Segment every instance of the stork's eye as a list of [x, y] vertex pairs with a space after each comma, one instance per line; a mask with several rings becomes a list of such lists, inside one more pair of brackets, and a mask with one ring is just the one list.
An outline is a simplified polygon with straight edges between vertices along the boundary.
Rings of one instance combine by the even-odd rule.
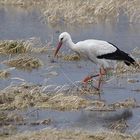
[[63, 36], [61, 39], [62, 42], [63, 38]]

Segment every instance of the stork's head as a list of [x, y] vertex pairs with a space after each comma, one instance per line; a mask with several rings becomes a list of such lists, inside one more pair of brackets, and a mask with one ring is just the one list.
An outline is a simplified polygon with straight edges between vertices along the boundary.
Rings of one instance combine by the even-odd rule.
[[57, 48], [55, 52], [54, 56], [56, 56], [58, 52], [62, 45], [66, 43], [67, 41], [71, 39], [70, 34], [66, 32], [64, 32], [59, 35], [59, 40]]

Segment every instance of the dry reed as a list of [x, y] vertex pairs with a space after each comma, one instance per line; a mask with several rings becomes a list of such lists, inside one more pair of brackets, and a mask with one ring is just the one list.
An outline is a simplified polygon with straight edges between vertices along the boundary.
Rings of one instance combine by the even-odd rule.
[[119, 101], [111, 104], [107, 104], [106, 102], [102, 101], [93, 101], [91, 106], [86, 107], [85, 111], [86, 110], [95, 111], [115, 111], [120, 109], [124, 109], [135, 108], [140, 107], [140, 106], [136, 101], [135, 99], [131, 98], [129, 99], [127, 99], [123, 101]]
[[10, 72], [9, 72], [6, 70], [0, 70], [0, 79], [4, 79], [9, 77], [10, 76]]
[[44, 94], [43, 95], [40, 91], [40, 87], [39, 86], [23, 85], [19, 86], [21, 85], [18, 86], [5, 88], [7, 89], [6, 90], [2, 90], [0, 95], [0, 110], [8, 110], [21, 109], [30, 107], [35, 106], [36, 103], [41, 102], [46, 102], [44, 101], [48, 100], [48, 96]]
[[33, 37], [31, 38], [30, 38], [27, 40], [0, 40], [0, 54], [4, 55], [11, 54], [16, 54], [31, 53], [44, 53], [48, 52], [53, 51], [53, 47], [51, 47], [50, 42], [46, 43], [44, 47], [42, 43], [40, 40], [40, 39]]
[[130, 98], [123, 101], [121, 101], [108, 105], [111, 106], [116, 109], [120, 109], [124, 108], [122, 109], [130, 108], [134, 108], [139, 107], [139, 105], [134, 98]]
[[140, 48], [138, 47], [137, 47], [133, 49], [132, 52], [133, 55], [137, 55], [140, 56]]
[[113, 131], [107, 132], [109, 131], [105, 132], [88, 132], [83, 130], [83, 131], [65, 129], [67, 130], [64, 130], [48, 129], [38, 132], [28, 132], [20, 134], [14, 135], [16, 136], [12, 136], [5, 138], [2, 139], [5, 140], [26, 140], [31, 139], [38, 140], [42, 139], [43, 140], [47, 139], [52, 140], [64, 139], [79, 140], [130, 140], [139, 139], [138, 134], [133, 135], [125, 134], [117, 132], [111, 132]]
[[128, 126], [127, 122], [125, 121], [127, 120], [122, 119], [120, 120], [118, 120], [114, 122], [109, 125], [109, 129], [118, 131], [119, 132], [124, 132], [125, 130]]
[[43, 62], [38, 58], [33, 57], [28, 55], [18, 55], [18, 56], [12, 59], [5, 62], [4, 63], [9, 66], [12, 67], [17, 67], [15, 68], [25, 70], [32, 71], [33, 69], [37, 69], [43, 65]]
[[40, 5], [41, 7], [42, 12], [47, 22], [53, 25], [64, 23], [71, 24], [76, 24], [74, 23], [81, 24], [86, 24], [97, 23], [101, 21], [108, 22], [108, 21], [117, 20], [119, 16], [122, 12], [127, 16], [128, 16], [129, 22], [135, 23], [136, 22], [140, 22], [140, 1], [138, 0], [131, 0], [133, 1], [127, 0], [99, 0], [72, 0], [29, 0], [31, 1], [25, 0], [0, 0], [0, 3], [3, 4], [21, 5], [23, 6]]
[[41, 87], [40, 86], [18, 85], [19, 86], [10, 87], [5, 90], [2, 90], [0, 96], [0, 110], [12, 110], [26, 108], [31, 107], [51, 109], [64, 110], [76, 110], [82, 108], [84, 108], [93, 103], [89, 101], [78, 96], [70, 95], [66, 95], [62, 93], [55, 95], [54, 94], [50, 95], [43, 94], [41, 91]]
[[117, 65], [115, 71], [118, 76], [121, 74], [124, 74], [129, 73], [130, 74], [135, 73], [139, 73], [140, 71], [140, 60], [139, 60], [135, 63], [137, 63], [137, 66], [132, 66], [134, 65], [128, 66], [127, 66], [123, 63], [125, 62], [121, 62], [117, 63]]
[[77, 96], [72, 95], [66, 96], [65, 94], [62, 93], [58, 94], [50, 98], [49, 98], [48, 102], [41, 103], [41, 102], [35, 105], [40, 108], [40, 107], [43, 108], [49, 108], [59, 110], [76, 110], [87, 107], [87, 106], [91, 104], [91, 102], [87, 100]]
[[44, 8], [43, 13], [49, 23], [53, 24], [53, 25], [62, 23], [62, 22], [70, 24], [77, 23], [83, 24], [88, 23], [97, 23], [100, 21], [109, 21], [113, 19], [118, 19], [118, 17], [122, 11], [129, 17], [129, 21], [132, 22], [139, 22], [140, 20], [140, 1], [138, 0], [129, 1], [127, 0], [99, 0], [93, 0], [95, 1], [89, 0], [84, 0], [86, 1], [80, 0], [75, 1], [73, 0], [64, 0], [66, 1], [60, 0], [47, 0], [47, 3]]
[[44, 93], [42, 93], [42, 87], [40, 86], [36, 86], [24, 84], [23, 86], [22, 84], [20, 85], [6, 88], [5, 90], [1, 90], [0, 93], [0, 110], [12, 110], [25, 108], [32, 107], [50, 109], [63, 110], [73, 110], [84, 109], [96, 111], [113, 111], [119, 109], [123, 109], [139, 107], [139, 106], [135, 99], [127, 99], [123, 101], [111, 104], [108, 105], [106, 102], [95, 100], [92, 101], [81, 97], [77, 95], [67, 95], [62, 92], [57, 94], [53, 94], [53, 90], [51, 95], [48, 95]]
[[64, 60], [69, 61], [76, 61], [80, 60], [80, 57], [79, 56], [74, 54], [69, 54], [71, 55], [66, 55], [62, 56]]
[[0, 0], [0, 4], [6, 5], [4, 4], [8, 5], [6, 4], [11, 5], [16, 5], [25, 6], [29, 6], [39, 4], [39, 5], [44, 3], [46, 1], [44, 0], [29, 0], [31, 1], [27, 0]]
[[0, 43], [0, 54], [5, 54], [5, 55], [9, 54], [24, 53], [25, 53], [31, 49], [31, 45], [30, 42], [26, 41], [18, 40], [20, 41], [16, 40], [1, 40]]

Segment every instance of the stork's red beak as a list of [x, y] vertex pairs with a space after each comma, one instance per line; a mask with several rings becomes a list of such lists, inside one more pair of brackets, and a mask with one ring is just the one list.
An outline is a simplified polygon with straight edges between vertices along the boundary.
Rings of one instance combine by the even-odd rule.
[[62, 45], [62, 41], [61, 40], [58, 44], [57, 48], [55, 52], [54, 57], [56, 56], [58, 52]]

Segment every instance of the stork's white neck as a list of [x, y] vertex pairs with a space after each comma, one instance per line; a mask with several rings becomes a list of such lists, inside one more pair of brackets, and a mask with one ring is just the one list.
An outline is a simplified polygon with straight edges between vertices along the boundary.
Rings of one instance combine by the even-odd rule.
[[65, 43], [65, 45], [72, 49], [74, 52], [75, 50], [75, 44], [70, 37]]

